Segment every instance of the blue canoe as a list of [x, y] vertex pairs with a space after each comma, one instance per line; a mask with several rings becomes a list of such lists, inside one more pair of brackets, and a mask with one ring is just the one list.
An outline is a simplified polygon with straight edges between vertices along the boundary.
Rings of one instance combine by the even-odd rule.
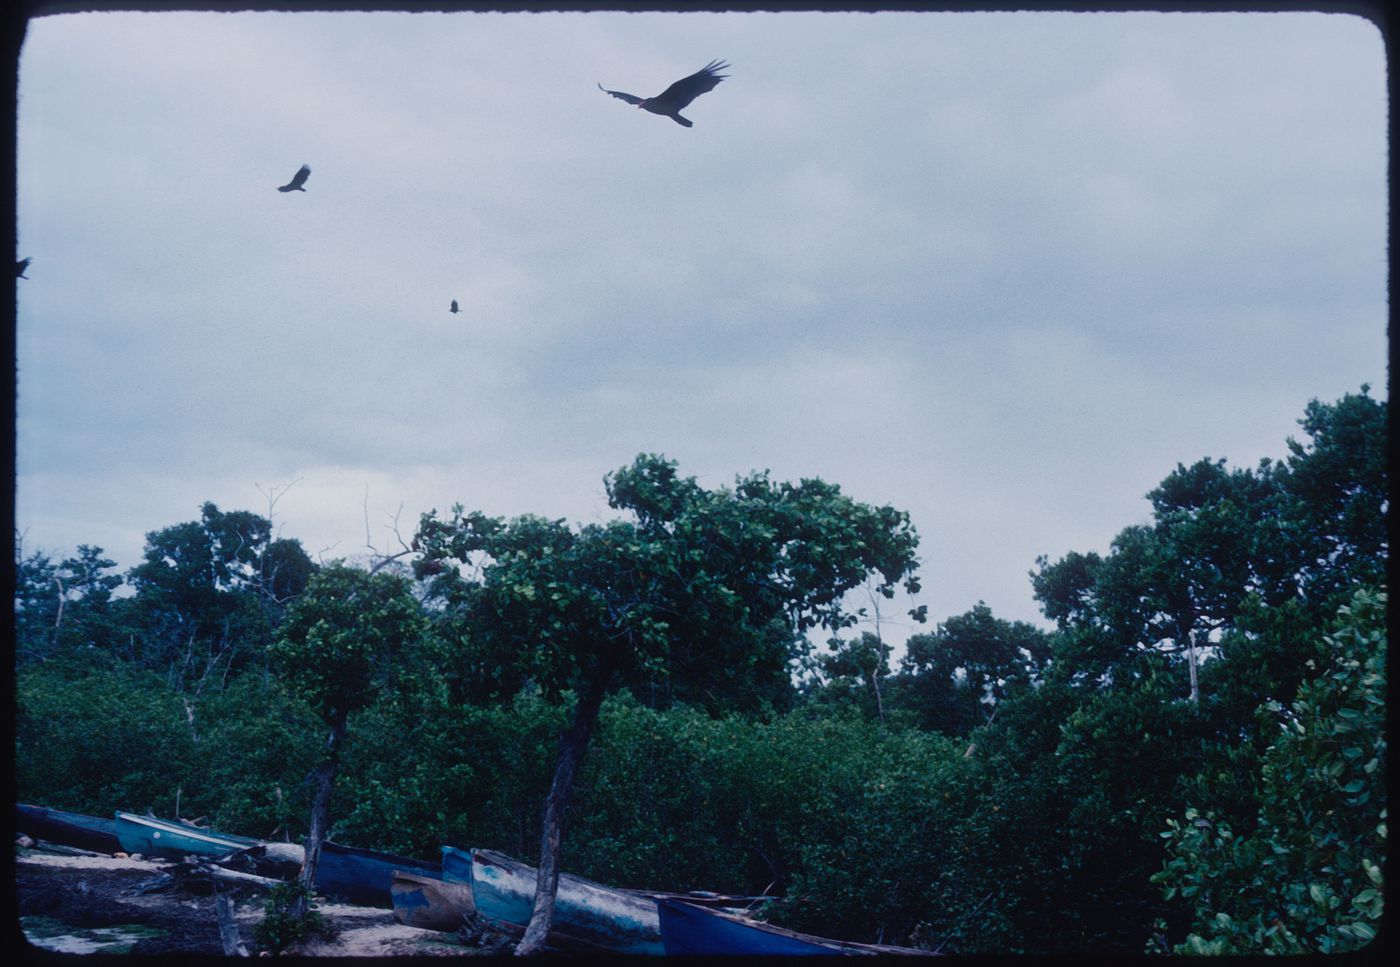
[[829, 939], [803, 934], [715, 909], [707, 909], [678, 899], [657, 899], [661, 933], [666, 954], [687, 956], [754, 955], [802, 956], [807, 955], [898, 955], [933, 956], [932, 951], [886, 945], [863, 944]]
[[456, 931], [476, 915], [470, 884], [450, 882], [436, 876], [427, 876], [396, 869], [392, 874], [391, 891], [394, 917], [399, 923], [423, 929], [447, 932]]
[[215, 856], [261, 844], [259, 840], [215, 831], [187, 824], [118, 811], [115, 815], [115, 830], [121, 849], [127, 852], [170, 859], [179, 859], [187, 855]]
[[[630, 954], [664, 954], [655, 900], [643, 894], [610, 888], [576, 876], [560, 874], [550, 944], [561, 949], [595, 949]], [[519, 937], [532, 915], [537, 870], [505, 855], [488, 850], [465, 851], [449, 846], [442, 846], [442, 871], [445, 881], [471, 884], [477, 916], [494, 928]]]
[[110, 854], [121, 850], [114, 820], [32, 805], [16, 803], [16, 831], [37, 840], [42, 840], [54, 844]]
[[316, 890], [328, 896], [339, 897], [356, 904], [389, 908], [393, 906], [392, 884], [394, 871], [398, 870], [440, 880], [443, 876], [438, 866], [423, 860], [344, 845], [327, 840], [322, 845], [316, 876]]

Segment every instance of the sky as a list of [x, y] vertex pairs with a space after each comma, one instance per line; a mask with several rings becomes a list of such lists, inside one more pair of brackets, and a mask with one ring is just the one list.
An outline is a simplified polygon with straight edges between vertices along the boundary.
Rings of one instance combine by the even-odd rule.
[[[856, 500], [907, 510], [920, 536], [922, 592], [885, 604], [881, 630], [891, 640], [929, 629], [983, 601], [1003, 619], [1046, 625], [1028, 575], [1038, 556], [1106, 550], [1119, 530], [1151, 519], [1146, 496], [1177, 464], [1224, 457], [1231, 467], [1282, 456], [1310, 399], [1330, 402], [1367, 384], [1387, 399], [1387, 97], [1382, 35], [1366, 19], [1333, 13], [75, 13], [30, 21], [18, 64], [17, 232], [29, 279], [17, 280], [16, 529], [25, 553], [72, 554], [80, 543], [103, 547], [123, 570], [140, 561], [146, 533], [196, 518], [203, 503], [252, 510], [320, 560], [399, 550], [421, 513], [458, 504], [493, 516], [533, 513], [580, 524], [614, 516], [602, 479], [643, 452], [663, 453], [707, 489], [767, 469], [775, 481], [821, 477]], [[597, 85], [645, 96], [721, 57], [729, 77], [684, 111], [689, 130], [601, 93]], [[905, 607], [923, 604], [930, 615], [924, 630], [904, 620]], [[307, 162], [306, 192], [277, 192]]]

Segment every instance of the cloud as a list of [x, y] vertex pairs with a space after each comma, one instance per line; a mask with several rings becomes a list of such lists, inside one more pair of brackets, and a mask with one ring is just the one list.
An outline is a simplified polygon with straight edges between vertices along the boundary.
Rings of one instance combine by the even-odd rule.
[[[797, 14], [121, 14], [49, 17], [32, 22], [20, 60], [19, 243], [35, 261], [19, 293], [18, 523], [41, 546], [99, 543], [129, 566], [144, 532], [196, 517], [202, 501], [262, 511], [264, 487], [297, 480], [276, 507], [280, 523], [311, 550], [360, 551], [367, 505], [376, 542], [387, 519], [460, 502], [496, 515], [530, 512], [582, 521], [608, 515], [601, 478], [643, 451], [665, 452], [709, 487], [766, 467], [779, 479], [821, 475], [858, 499], [908, 509], [924, 539], [924, 585], [936, 620], [986, 600], [1000, 616], [1034, 618], [1026, 573], [1037, 554], [1096, 549], [1148, 512], [1142, 496], [1178, 463], [1214, 454], [1242, 466], [1279, 453], [1307, 401], [1383, 384], [1386, 335], [1384, 47], [1360, 18], [1315, 15]], [[691, 130], [606, 97], [595, 84], [649, 96], [717, 56], [730, 60], [730, 78], [691, 105]], [[275, 192], [304, 161], [314, 169], [305, 194]]]

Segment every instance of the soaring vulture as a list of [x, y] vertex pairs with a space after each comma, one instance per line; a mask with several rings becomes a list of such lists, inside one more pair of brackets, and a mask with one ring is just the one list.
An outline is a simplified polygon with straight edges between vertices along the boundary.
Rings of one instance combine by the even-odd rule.
[[304, 164], [293, 177], [287, 185], [281, 186], [277, 189], [279, 192], [302, 191], [306, 191], [303, 186], [312, 171], [309, 166]]
[[451, 300], [450, 308], [450, 312], [454, 314], [460, 312], [457, 300]]
[[729, 65], [721, 60], [715, 60], [697, 72], [672, 84], [657, 97], [643, 98], [623, 92], [605, 89], [598, 85], [604, 92], [652, 113], [669, 117], [683, 126], [692, 127], [692, 122], [678, 113], [685, 108], [697, 97], [713, 89], [726, 76], [717, 72], [728, 69]]
[[24, 274], [31, 260], [31, 258], [27, 257], [17, 262], [17, 278], [29, 278]]

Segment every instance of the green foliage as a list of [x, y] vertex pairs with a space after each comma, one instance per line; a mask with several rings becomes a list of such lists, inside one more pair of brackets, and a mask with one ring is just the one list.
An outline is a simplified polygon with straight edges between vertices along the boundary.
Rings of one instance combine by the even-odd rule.
[[1155, 833], [1175, 806], [1177, 776], [1197, 768], [1199, 752], [1196, 719], [1185, 700], [1176, 699], [1159, 655], [1133, 679], [1113, 687], [1078, 678], [1052, 661], [1053, 672], [1039, 687], [1020, 691], [998, 704], [994, 722], [972, 733], [965, 790], [956, 810], [959, 822], [947, 833], [951, 848], [931, 924], [957, 954], [1026, 952], [1070, 954], [1141, 948], [1151, 916], [1161, 904], [1146, 879], [1161, 863]]
[[317, 569], [298, 540], [281, 538], [269, 542], [263, 549], [257, 560], [257, 574], [254, 582], [259, 591], [278, 603], [292, 599], [302, 593]]
[[[1153, 507], [1153, 524], [1128, 527], [1114, 539], [1110, 555], [1070, 553], [1055, 563], [1039, 557], [1031, 582], [1047, 616], [1096, 645], [1078, 656], [1082, 670], [1091, 675], [1122, 673], [1141, 649], [1157, 649], [1177, 664], [1209, 647], [1220, 653], [1249, 634], [1244, 621], [1264, 607], [1293, 607], [1293, 620], [1311, 621], [1320, 628], [1353, 586], [1382, 578], [1388, 549], [1385, 528], [1387, 404], [1370, 398], [1364, 385], [1360, 395], [1348, 395], [1333, 405], [1311, 401], [1300, 423], [1313, 439], [1308, 446], [1289, 440], [1290, 458], [1280, 465], [1265, 459], [1257, 471], [1227, 470], [1224, 460], [1202, 460], [1189, 467], [1180, 466], [1148, 495]], [[1247, 708], [1229, 714], [1249, 719]]]
[[1299, 423], [1311, 439], [1307, 444], [1288, 439], [1289, 458], [1275, 469], [1281, 490], [1289, 561], [1296, 569], [1296, 579], [1306, 596], [1319, 603], [1325, 615], [1344, 603], [1355, 586], [1377, 586], [1385, 580], [1388, 549], [1388, 403], [1371, 399], [1365, 384], [1359, 394], [1348, 394], [1332, 405], [1312, 400]]
[[109, 649], [120, 633], [111, 593], [123, 583], [119, 575], [103, 573], [116, 567], [114, 561], [104, 557], [101, 547], [79, 545], [77, 555], [54, 565], [47, 555], [37, 551], [25, 555], [18, 537], [15, 546], [15, 657], [17, 663], [71, 659], [90, 649]]
[[889, 682], [887, 704], [911, 711], [922, 728], [962, 737], [987, 721], [997, 704], [1012, 694], [1038, 681], [1050, 655], [1050, 637], [1026, 622], [1009, 622], [996, 618], [982, 601], [971, 610], [941, 623], [934, 632], [912, 635], [906, 642], [906, 652], [900, 664], [900, 673]]
[[318, 718], [304, 701], [290, 693], [284, 681], [266, 671], [254, 670], [235, 677], [225, 688], [206, 695], [198, 705], [199, 739], [195, 752], [194, 780], [183, 791], [188, 815], [207, 815], [212, 827], [262, 837], [296, 839], [305, 831], [310, 795], [304, 779], [316, 762], [319, 747]]
[[[648, 454], [605, 478], [617, 521], [577, 527], [539, 517], [425, 516], [420, 531], [419, 584], [337, 565], [318, 571], [296, 541], [273, 541], [262, 517], [205, 506], [199, 520], [153, 532], [127, 598], [100, 547], [58, 561], [16, 545], [15, 756], [19, 799], [103, 816], [115, 808], [209, 816], [216, 829], [297, 839], [308, 831], [309, 773], [327, 763], [324, 725], [343, 738], [331, 811], [337, 840], [427, 858], [443, 843], [533, 856], [543, 799], [574, 694], [603, 671], [620, 690], [603, 703], [593, 746], [578, 775], [563, 868], [619, 886], [781, 893], [774, 921], [833, 937], [938, 946], [951, 953], [1274, 952], [1346, 951], [1363, 947], [1382, 922], [1385, 832], [1384, 595], [1354, 592], [1384, 575], [1387, 548], [1386, 406], [1363, 390], [1332, 404], [1310, 403], [1286, 460], [1239, 472], [1214, 459], [1179, 466], [1149, 494], [1152, 519], [1120, 532], [1106, 554], [1071, 552], [1033, 572], [1033, 588], [1055, 632], [997, 620], [983, 604], [909, 640], [906, 657], [891, 673], [887, 643], [854, 627], [842, 596], [868, 579], [881, 596], [914, 590], [915, 533], [901, 512], [858, 504], [821, 480], [774, 484], [764, 472], [712, 491]], [[1199, 702], [1187, 700], [1186, 645], [1199, 648]], [[299, 926], [273, 919], [267, 945], [285, 950]], [[799, 693], [793, 667], [822, 670], [825, 681]], [[822, 628], [836, 647], [814, 662], [807, 639]]]
[[718, 787], [723, 781], [711, 768], [710, 747], [716, 743], [722, 726], [698, 710], [682, 707], [660, 710], [646, 707], [624, 693], [603, 703], [597, 732], [579, 778], [565, 858], [566, 868], [578, 868], [583, 875], [604, 874], [620, 885], [652, 888], [665, 883], [686, 884], [685, 889], [742, 889], [743, 851], [733, 829], [724, 830], [719, 818]]
[[[313, 787], [305, 843], [306, 857], [298, 880], [310, 886], [332, 821], [335, 783], [350, 716], [371, 704], [394, 681], [394, 662], [401, 654], [411, 654], [427, 623], [406, 579], [391, 574], [365, 572], [338, 562], [320, 569], [309, 581], [304, 594], [289, 607], [277, 639], [268, 650], [269, 661], [295, 695], [305, 701], [329, 731], [310, 778]], [[291, 916], [299, 918], [306, 913], [305, 898], [292, 897]]]
[[1202, 460], [1188, 468], [1181, 465], [1147, 496], [1153, 505], [1154, 524], [1127, 527], [1114, 538], [1110, 555], [1072, 555], [1052, 565], [1042, 556], [1032, 577], [1036, 596], [1061, 627], [1103, 631], [1112, 650], [1098, 654], [1103, 663], [1091, 673], [1111, 672], [1131, 660], [1139, 649], [1156, 649], [1188, 665], [1191, 698], [1196, 698], [1197, 661], [1214, 634], [1229, 626], [1253, 583], [1253, 542], [1264, 530], [1261, 522], [1267, 512], [1267, 483], [1247, 471], [1226, 471], [1223, 461]]
[[571, 869], [626, 886], [784, 893], [787, 899], [768, 910], [769, 918], [788, 926], [853, 940], [907, 941], [918, 923], [932, 919], [928, 889], [940, 876], [951, 815], [948, 810], [962, 755], [942, 739], [915, 730], [886, 730], [848, 709], [837, 714], [791, 713], [763, 721], [733, 714], [716, 720], [693, 708], [650, 709], [623, 695], [605, 703], [595, 744], [580, 781], [569, 855]]
[[1379, 932], [1384, 908], [1382, 872], [1386, 853], [1385, 716], [1386, 651], [1385, 592], [1361, 591], [1341, 610], [1338, 628], [1324, 639], [1325, 648], [1306, 664], [1315, 672], [1287, 708], [1273, 699], [1259, 707], [1274, 736], [1259, 765], [1260, 810], [1254, 822], [1239, 832], [1216, 815], [1190, 807], [1162, 833], [1172, 856], [1152, 879], [1162, 885], [1167, 900], [1179, 898], [1191, 908], [1191, 930], [1173, 950], [1180, 953], [1335, 953], [1366, 947]]
[[515, 856], [528, 856], [537, 845], [540, 803], [548, 786], [557, 737], [567, 720], [564, 708], [544, 701], [536, 690], [525, 690], [506, 705], [463, 706], [425, 695], [421, 701], [406, 701], [402, 695], [385, 695], [351, 719], [334, 801], [335, 839], [346, 843], [408, 855], [435, 859], [442, 844], [494, 848]]
[[676, 474], [674, 462], [646, 454], [606, 478], [610, 505], [635, 517], [578, 527], [529, 515], [507, 521], [456, 508], [448, 521], [424, 514], [417, 537], [426, 557], [416, 565], [420, 576], [436, 571], [446, 557], [480, 568], [480, 579], [456, 591], [457, 600], [473, 611], [473, 652], [503, 693], [531, 679], [549, 696], [611, 673], [630, 685], [663, 685], [668, 699], [703, 703], [712, 708], [784, 705], [790, 697], [789, 664], [805, 645], [804, 631], [819, 626], [838, 630], [856, 620], [842, 611], [843, 594], [878, 571], [880, 593], [889, 596], [900, 580], [913, 591], [917, 537], [903, 512], [861, 505], [820, 480], [773, 484], [765, 473], [738, 479], [734, 488], [709, 491]]
[[809, 701], [830, 706], [858, 708], [868, 718], [884, 721], [886, 716], [886, 694], [889, 688], [891, 646], [874, 633], [865, 630], [857, 637], [845, 639], [834, 637], [827, 641], [829, 652], [818, 656], [815, 665], [821, 672], [822, 680], [809, 683], [805, 691]]
[[22, 669], [16, 679], [15, 779], [19, 799], [90, 814], [109, 815], [116, 809], [158, 809], [162, 814], [173, 815], [176, 790], [190, 779], [195, 749], [184, 706], [157, 675], [136, 669], [92, 669], [71, 674], [69, 669], [40, 666]]
[[[335, 934], [330, 924], [320, 912], [310, 905], [311, 891], [293, 880], [278, 885], [269, 890], [264, 903], [264, 917], [254, 926], [253, 937], [257, 949], [276, 955], [295, 945], [312, 938], [333, 939]], [[306, 907], [304, 915], [298, 917], [294, 912], [299, 898]]]
[[944, 738], [914, 730], [888, 731], [847, 716], [797, 729], [800, 750], [814, 772], [815, 783], [791, 803], [797, 814], [791, 880], [785, 884], [785, 896], [764, 913], [767, 919], [807, 932], [867, 942], [910, 944], [946, 934], [947, 926], [936, 899], [948, 889], [946, 874], [956, 844], [949, 838], [958, 818], [954, 808], [963, 801], [958, 791], [966, 768], [961, 750]]
[[124, 605], [130, 661], [165, 672], [176, 690], [198, 695], [213, 684], [221, 685], [230, 674], [256, 662], [282, 616], [282, 597], [301, 589], [312, 565], [297, 541], [270, 541], [271, 522], [249, 511], [222, 511], [208, 501], [201, 508], [201, 520], [173, 525], [147, 534], [143, 562], [129, 571], [129, 580], [137, 595]]
[[290, 606], [276, 640], [268, 649], [268, 658], [279, 674], [327, 723], [341, 720], [372, 702], [375, 687], [390, 680], [393, 654], [415, 640], [427, 623], [405, 579], [387, 574], [373, 574], [339, 563], [324, 567], [309, 581], [305, 593]]

